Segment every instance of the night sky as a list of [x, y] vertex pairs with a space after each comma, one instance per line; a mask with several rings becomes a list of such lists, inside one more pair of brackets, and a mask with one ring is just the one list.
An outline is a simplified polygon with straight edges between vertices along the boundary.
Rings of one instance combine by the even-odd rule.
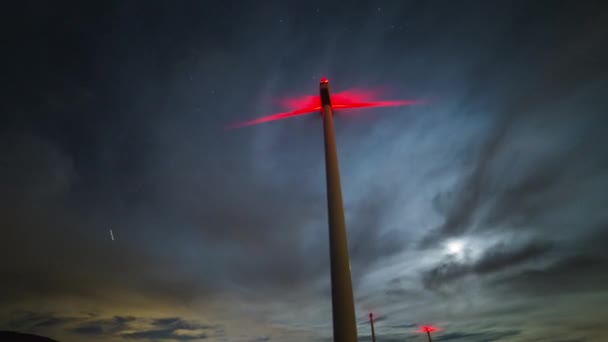
[[335, 120], [360, 340], [371, 341], [367, 313], [375, 312], [378, 342], [426, 340], [416, 329], [424, 323], [439, 326], [435, 341], [585, 342], [608, 341], [608, 6], [602, 1], [151, 1], [22, 1], [2, 5], [0, 66], [0, 329], [40, 334], [62, 341], [244, 341], [328, 342], [332, 335], [328, 240], [321, 116], [313, 114], [227, 131], [225, 125], [281, 111], [280, 99], [318, 94], [319, 78], [328, 76], [333, 92], [368, 88], [384, 99], [425, 99], [422, 105], [336, 112]]

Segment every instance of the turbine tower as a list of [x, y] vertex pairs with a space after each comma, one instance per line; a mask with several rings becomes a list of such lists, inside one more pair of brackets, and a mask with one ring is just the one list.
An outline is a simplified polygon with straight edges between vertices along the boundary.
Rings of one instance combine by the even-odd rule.
[[[323, 118], [324, 143], [326, 176], [330, 255], [332, 298], [333, 326], [334, 342], [357, 342], [357, 332], [348, 247], [346, 228], [343, 205], [336, 142], [333, 121], [332, 99], [330, 95], [329, 84], [327, 78], [322, 78], [320, 82], [320, 96], [311, 97], [307, 106], [287, 112], [279, 113], [248, 121], [232, 124], [227, 128], [239, 128], [311, 113], [321, 113]], [[338, 109], [405, 106], [421, 103], [421, 101], [413, 100], [375, 101], [370, 95], [340, 93], [336, 95], [333, 107]]]
[[369, 315], [371, 330], [372, 342], [376, 342], [375, 336], [374, 323], [373, 317], [373, 313], [370, 312]]
[[357, 335], [354, 300], [352, 286], [349, 254], [340, 178], [337, 151], [333, 121], [333, 114], [328, 79], [322, 78], [320, 84], [320, 93], [323, 121], [326, 170], [327, 196], [330, 252], [332, 301], [334, 342], [357, 342]]

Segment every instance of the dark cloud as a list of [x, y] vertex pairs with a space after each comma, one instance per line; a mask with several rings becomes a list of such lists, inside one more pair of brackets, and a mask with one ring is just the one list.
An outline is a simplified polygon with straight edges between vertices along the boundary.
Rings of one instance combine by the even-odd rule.
[[71, 331], [77, 334], [84, 335], [96, 335], [113, 334], [121, 332], [128, 329], [130, 327], [130, 323], [135, 321], [137, 318], [130, 316], [116, 316], [109, 319], [103, 319], [99, 320], [87, 321], [71, 329]]
[[196, 329], [216, 329], [220, 327], [216, 325], [205, 325], [193, 322], [189, 322], [181, 318], [177, 317], [170, 317], [166, 318], [156, 319], [152, 321], [152, 325], [159, 327], [167, 328], [171, 328], [175, 330], [180, 329], [187, 329], [191, 330]]
[[[157, 238], [169, 245], [187, 243], [191, 245], [177, 250], [171, 255], [158, 255], [149, 235], [134, 250], [118, 249], [102, 259], [112, 246], [87, 247], [98, 243], [94, 240], [108, 241], [108, 230], [112, 229], [117, 238], [115, 245], [130, 241], [145, 230], [148, 219], [143, 220], [130, 213], [119, 220], [103, 218], [100, 211], [109, 210], [119, 215], [123, 210], [97, 207], [97, 200], [90, 202], [79, 193], [81, 179], [71, 157], [55, 143], [33, 136], [14, 138], [3, 145], [13, 147], [5, 155], [10, 160], [2, 175], [9, 189], [15, 189], [15, 198], [3, 197], [6, 201], [3, 208], [10, 220], [3, 250], [6, 255], [34, 250], [49, 253], [57, 246], [62, 246], [63, 256], [61, 260], [49, 260], [49, 265], [58, 272], [55, 277], [40, 282], [35, 255], [24, 254], [21, 270], [13, 270], [10, 264], [1, 265], [11, 273], [11, 291], [40, 293], [79, 292], [89, 295], [96, 293], [92, 286], [81, 286], [103, 281], [108, 287], [143, 286], [151, 293], [189, 298], [213, 293], [231, 281], [253, 288], [287, 290], [328, 274], [326, 244], [322, 240], [307, 244], [300, 243], [312, 235], [326, 236], [324, 205], [324, 196], [302, 189], [301, 201], [291, 201], [291, 194], [270, 184], [251, 187], [239, 176], [222, 190], [218, 174], [203, 188], [191, 187], [187, 180], [159, 178], [156, 182], [172, 184], [167, 197], [153, 200], [148, 206], [162, 205], [166, 212], [157, 218], [166, 224], [179, 224], [172, 232], [158, 227], [159, 223], [151, 223]], [[393, 232], [386, 234], [380, 229], [382, 208], [375, 200], [350, 203], [349, 211], [354, 213], [350, 222], [353, 267], [356, 275], [364, 274], [366, 267], [399, 251], [403, 246], [402, 239]], [[192, 270], [191, 257], [206, 259], [219, 246], [230, 253], [210, 264]], [[172, 277], [183, 280], [171, 282], [157, 274], [165, 263], [180, 263]], [[140, 274], [126, 284], [116, 281], [116, 268], [133, 270]], [[48, 221], [64, 227], [59, 235], [50, 226], [36, 236], [23, 234], [31, 228], [46, 226]], [[79, 263], [94, 263], [97, 267], [77, 273], [64, 274]], [[172, 161], [185, 172], [197, 172], [186, 159]], [[30, 245], [28, 249], [13, 252], [11, 240]], [[137, 263], [146, 259], [146, 263], [156, 260], [158, 268], [140, 267]], [[84, 243], [73, 244], [62, 238], [66, 236], [79, 237]], [[266, 208], [277, 208], [271, 215], [265, 212]], [[214, 273], [215, 277], [202, 277], [203, 273]], [[198, 249], [193, 242], [209, 247]], [[207, 196], [209, 192], [217, 193], [214, 197]], [[301, 187], [295, 183], [285, 187]], [[35, 208], [28, 204], [33, 202], [38, 203]], [[248, 188], [246, 195], [239, 192]], [[7, 293], [7, 299], [16, 297]]]
[[14, 312], [11, 316], [13, 317], [6, 324], [7, 329], [32, 332], [39, 332], [51, 328], [64, 326], [77, 321], [79, 318], [62, 316], [52, 313], [31, 312]]
[[72, 329], [72, 332], [83, 335], [100, 335], [104, 334], [104, 329], [100, 325], [90, 324], [85, 324], [87, 325], [82, 325]]
[[347, 213], [353, 213], [349, 218], [348, 223], [349, 239], [351, 258], [351, 266], [355, 275], [359, 276], [365, 273], [366, 268], [407, 248], [407, 241], [405, 237], [398, 232], [397, 227], [389, 227], [389, 230], [385, 229], [386, 223], [383, 217], [386, 212], [386, 204], [395, 201], [395, 193], [388, 190], [376, 190], [366, 194], [360, 202], [356, 202], [352, 207], [346, 207]]
[[378, 317], [374, 316], [374, 322], [381, 322], [386, 320], [387, 318], [387, 316], [385, 315], [379, 315]]
[[185, 341], [190, 340], [198, 340], [207, 339], [207, 334], [183, 335], [179, 335], [175, 334], [174, 330], [170, 329], [158, 329], [156, 330], [148, 330], [122, 334], [121, 336], [128, 339], [142, 339], [157, 340], [166, 339], [181, 340]]
[[149, 339], [154, 340], [159, 339], [190, 340], [199, 340], [206, 339], [210, 336], [221, 336], [223, 333], [218, 325], [206, 325], [195, 322], [189, 321], [176, 317], [167, 317], [169, 318], [154, 319], [151, 324], [153, 327], [147, 330], [143, 330], [120, 334], [127, 339]]
[[[220, 336], [224, 334], [223, 327], [219, 325], [203, 324], [199, 322], [176, 317], [171, 317], [150, 319], [145, 317], [123, 316], [116, 316], [107, 318], [95, 319], [95, 316], [87, 315], [64, 317], [49, 313], [24, 312], [12, 314], [15, 318], [6, 324], [7, 328], [15, 330], [33, 332], [45, 332], [51, 329], [55, 331], [67, 331], [76, 335], [94, 337], [121, 336], [130, 339], [146, 339], [155, 340], [159, 339], [194, 340]], [[141, 328], [141, 324], [150, 325], [149, 329]]]
[[515, 330], [509, 331], [496, 331], [475, 333], [457, 332], [441, 334], [433, 338], [433, 340], [440, 341], [460, 341], [458, 340], [467, 341], [479, 342], [483, 341], [487, 342], [498, 341], [508, 337], [512, 337], [521, 334], [521, 331]]
[[390, 288], [385, 291], [385, 294], [388, 296], [402, 297], [413, 294], [413, 291], [411, 290], [400, 288]]
[[[515, 146], [533, 138], [514, 131], [507, 137], [505, 128], [500, 128], [483, 147], [473, 172], [451, 194], [440, 194], [436, 201], [440, 207], [451, 203], [450, 209], [440, 209], [446, 214], [445, 222], [437, 232], [427, 238], [424, 243], [477, 230], [521, 229], [540, 224], [546, 225], [547, 217], [556, 211], [568, 207], [572, 199], [580, 196], [581, 183], [576, 181], [582, 177], [604, 182], [604, 171], [608, 166], [608, 159], [604, 154], [588, 153], [603, 145], [603, 134], [590, 126], [586, 134], [570, 141], [565, 145], [553, 147], [561, 152], [553, 151], [540, 156], [537, 147], [528, 147], [528, 151], [522, 150]], [[594, 121], [593, 114], [587, 119], [589, 124]], [[552, 140], [558, 137], [545, 135]], [[504, 145], [497, 151], [499, 142]], [[553, 140], [543, 144], [555, 144]]]
[[581, 254], [564, 258], [545, 267], [528, 268], [513, 275], [497, 279], [494, 283], [495, 287], [515, 293], [540, 294], [547, 296], [562, 293], [579, 293], [598, 291], [604, 290], [608, 275], [608, 259], [588, 255]]
[[[380, 337], [377, 333], [376, 338], [376, 340], [382, 342], [394, 342], [403, 341], [404, 339], [402, 335], [394, 334], [383, 334]], [[365, 341], [371, 341], [372, 339], [371, 335], [365, 334], [360, 334], [359, 333], [358, 338]], [[329, 342], [332, 340], [327, 340], [327, 342]]]
[[533, 242], [520, 246], [511, 246], [504, 243], [500, 243], [489, 247], [477, 260], [470, 262], [464, 262], [455, 260], [452, 256], [435, 267], [425, 272], [422, 276], [422, 280], [425, 287], [431, 288], [435, 288], [470, 274], [484, 275], [504, 270], [530, 261], [546, 255], [551, 249], [551, 245], [542, 244]]
[[[606, 143], [605, 136], [598, 127], [602, 125], [601, 111], [605, 106], [599, 92], [589, 91], [587, 87], [599, 89], [605, 82], [608, 70], [598, 56], [608, 54], [605, 50], [599, 51], [593, 50], [597, 40], [608, 35], [607, 30], [597, 26], [606, 15], [598, 13], [584, 25], [563, 37], [579, 48], [575, 54], [563, 54], [549, 63], [545, 59], [528, 61], [537, 66], [536, 72], [519, 74], [520, 70], [514, 72], [514, 78], [520, 78], [502, 100], [502, 106], [496, 109], [498, 115], [494, 128], [480, 141], [473, 166], [453, 189], [438, 194], [434, 201], [438, 211], [445, 216], [444, 223], [422, 242], [422, 246], [437, 242], [446, 237], [457, 236], [474, 230], [524, 228], [541, 223], [546, 216], [568, 205], [580, 189], [580, 178], [594, 179], [598, 182], [605, 182], [604, 171], [608, 166], [608, 157], [598, 149]], [[574, 117], [569, 108], [586, 108]], [[594, 27], [594, 34], [588, 35], [585, 30]], [[551, 45], [550, 51], [560, 48]], [[520, 64], [526, 69], [530, 64]]]
[[473, 269], [474, 273], [483, 274], [499, 271], [507, 267], [519, 264], [544, 255], [548, 253], [551, 249], [551, 246], [544, 244], [534, 243], [530, 243], [512, 250], [505, 243], [501, 243], [490, 247], [479, 260], [474, 264]]

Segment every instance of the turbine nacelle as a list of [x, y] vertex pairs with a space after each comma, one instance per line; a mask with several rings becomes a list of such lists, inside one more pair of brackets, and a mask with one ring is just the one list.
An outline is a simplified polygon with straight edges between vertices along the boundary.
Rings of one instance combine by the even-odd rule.
[[330, 96], [328, 79], [324, 77], [320, 79], [320, 93], [321, 105], [322, 107], [329, 106], [331, 107], [331, 101]]

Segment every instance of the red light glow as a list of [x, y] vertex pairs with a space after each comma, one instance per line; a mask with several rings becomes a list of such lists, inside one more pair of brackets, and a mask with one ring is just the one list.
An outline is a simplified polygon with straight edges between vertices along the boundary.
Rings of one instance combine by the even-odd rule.
[[[376, 92], [357, 90], [349, 90], [331, 95], [332, 109], [337, 110], [346, 109], [376, 107], [385, 107], [406, 106], [423, 103], [423, 101], [417, 100], [403, 100], [379, 101], [375, 99]], [[290, 111], [278, 113], [244, 122], [237, 123], [229, 126], [228, 128], [238, 128], [255, 125], [301, 115], [313, 113], [321, 111], [321, 101], [319, 96], [302, 96], [302, 97], [282, 99], [279, 103], [291, 110]]]
[[324, 77], [322, 77], [320, 81], [322, 83], [328, 83], [328, 79]]
[[429, 333], [439, 331], [440, 329], [436, 327], [428, 325], [424, 325], [420, 327], [418, 331], [424, 333]]

